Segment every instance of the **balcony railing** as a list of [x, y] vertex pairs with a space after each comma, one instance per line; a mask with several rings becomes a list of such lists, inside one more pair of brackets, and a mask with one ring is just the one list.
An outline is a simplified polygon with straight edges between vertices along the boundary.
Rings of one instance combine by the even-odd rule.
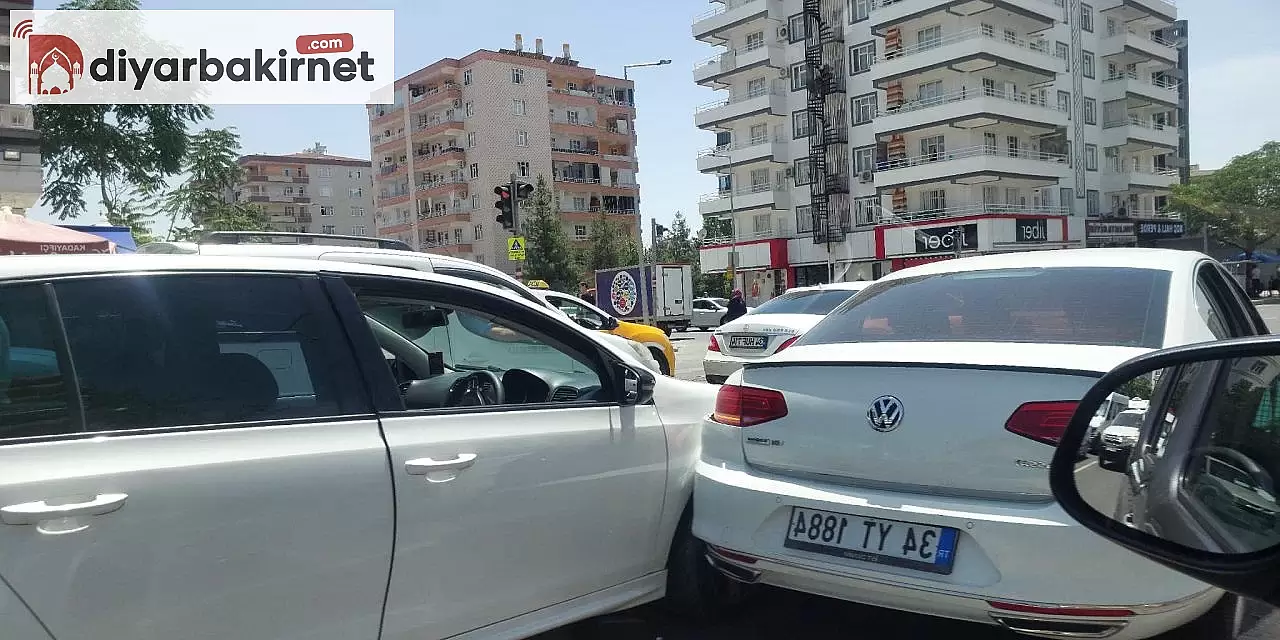
[[1141, 77], [1137, 72], [1127, 70], [1124, 72], [1110, 75], [1104, 79], [1104, 82], [1110, 82], [1126, 80], [1130, 82], [1135, 82], [1164, 89], [1177, 91], [1180, 87], [1181, 83], [1167, 78], [1163, 78], [1159, 80], [1154, 80], [1149, 77], [1145, 78]]
[[463, 124], [464, 118], [454, 116], [452, 117], [448, 117], [430, 120], [426, 122], [421, 122], [416, 125], [416, 130], [420, 131], [444, 124]]
[[988, 88], [962, 88], [961, 90], [909, 101], [892, 110], [885, 110], [881, 115], [889, 115], [900, 114], [968, 100], [983, 98], [992, 98], [1019, 104], [1025, 104], [1049, 109], [1062, 112], [1067, 112], [1055, 103], [1052, 104], [1038, 94], [1014, 93]]
[[1030, 149], [1009, 149], [996, 146], [981, 145], [953, 150], [946, 150], [877, 163], [877, 170], [883, 171], [933, 163], [976, 157], [1004, 157], [1043, 162], [1064, 164], [1068, 162], [1068, 156], [1064, 154], [1048, 153]]
[[632, 215], [636, 214], [637, 210], [633, 208], [626, 208], [591, 206], [583, 208], [562, 207], [561, 211], [567, 213], [604, 213], [610, 215]]
[[740, 187], [730, 190], [724, 189], [714, 192], [701, 195], [698, 202], [704, 202], [726, 198], [733, 196], [744, 196], [773, 191], [779, 191], [784, 188], [781, 186], [776, 186], [771, 183], [758, 184]]
[[761, 39], [755, 41], [749, 42], [747, 46], [741, 49], [728, 49], [722, 52], [697, 62], [693, 65], [695, 71], [710, 65], [724, 65], [726, 71], [731, 70], [735, 66], [733, 62], [737, 55], [759, 50], [767, 46], [765, 40]]
[[598, 178], [589, 178], [573, 176], [553, 175], [553, 181], [560, 182], [583, 184], [600, 184], [601, 180]]
[[694, 17], [693, 22], [699, 22], [721, 14], [748, 4], [755, 0], [724, 0], [721, 6], [697, 15]]
[[455, 207], [449, 207], [442, 209], [436, 209], [429, 211], [419, 213], [417, 218], [421, 221], [439, 217], [471, 213], [474, 210], [469, 206], [459, 206]]
[[1144, 33], [1132, 28], [1125, 28], [1123, 31], [1117, 28], [1107, 32], [1106, 38], [1121, 37], [1132, 35], [1149, 40], [1159, 45], [1171, 48], [1176, 48], [1177, 43], [1167, 40], [1152, 32]]
[[453, 153], [464, 153], [465, 149], [457, 146], [445, 148], [435, 152], [415, 152], [415, 159], [420, 160], [427, 160]]
[[774, 88], [769, 88], [754, 91], [750, 91], [741, 95], [731, 96], [725, 99], [720, 100], [704, 104], [695, 109], [695, 114], [721, 107], [756, 99], [764, 96], [773, 95], [785, 95], [784, 91]]
[[1181, 219], [1180, 213], [1153, 209], [1127, 209], [1123, 216], [1117, 215], [1118, 218], [1141, 219], [1177, 220]]
[[598, 149], [565, 147], [561, 147], [553, 145], [551, 148], [552, 152], [565, 153], [583, 154], [590, 155], [598, 155]]
[[783, 136], [766, 136], [761, 138], [755, 138], [740, 142], [716, 146], [699, 151], [697, 157], [723, 157], [727, 159], [730, 152], [749, 148], [772, 143], [783, 143], [788, 142], [787, 138]]
[[1177, 130], [1181, 128], [1177, 125], [1162, 123], [1131, 115], [1124, 119], [1104, 121], [1103, 125], [1103, 129], [1130, 126], [1134, 126], [1156, 131]]
[[449, 185], [462, 184], [466, 184], [468, 180], [462, 177], [453, 177], [427, 183], [418, 184], [416, 188], [417, 191], [424, 191]]
[[447, 82], [437, 87], [432, 87], [415, 96], [410, 96], [410, 103], [415, 104], [427, 98], [427, 97], [439, 94], [442, 90], [453, 90], [460, 89], [460, 87], [457, 83], [451, 82]]
[[757, 229], [750, 232], [743, 231], [736, 234], [718, 235], [709, 236], [703, 239], [703, 245], [721, 245], [767, 239], [791, 238], [797, 235], [792, 229], [790, 223], [785, 220], [780, 220], [766, 229]]
[[891, 224], [928, 221], [956, 217], [990, 214], [1007, 214], [1070, 215], [1070, 208], [1066, 207], [1002, 204], [997, 203], [977, 203], [932, 209], [909, 211], [898, 213], [879, 207], [872, 210], [865, 216], [860, 216], [859, 225]]
[[886, 51], [883, 60], [892, 60], [922, 53], [953, 44], [979, 38], [983, 38], [1015, 46], [1049, 56], [1047, 43], [1043, 41], [1029, 41], [1019, 38], [1012, 38], [996, 32], [979, 27], [964, 30], [944, 35], [940, 38], [917, 43], [900, 49]]
[[402, 168], [398, 163], [381, 167], [379, 168], [380, 175], [384, 176], [392, 174], [396, 172]]

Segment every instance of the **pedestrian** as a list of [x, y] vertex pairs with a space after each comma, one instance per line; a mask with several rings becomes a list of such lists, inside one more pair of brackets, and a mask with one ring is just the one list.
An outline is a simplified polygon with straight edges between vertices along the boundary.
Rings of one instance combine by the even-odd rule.
[[1270, 280], [1268, 289], [1270, 293], [1280, 294], [1280, 272], [1274, 273], [1273, 274]]
[[596, 303], [596, 298], [594, 290], [588, 287], [588, 285], [584, 280], [578, 283], [580, 298], [586, 302], [593, 305]]
[[1251, 297], [1259, 297], [1262, 291], [1261, 278], [1261, 271], [1256, 265], [1251, 267], [1251, 292], [1250, 290]]
[[743, 293], [741, 289], [734, 289], [731, 298], [728, 303], [728, 311], [722, 316], [720, 324], [723, 325], [747, 314], [747, 307], [743, 298]]

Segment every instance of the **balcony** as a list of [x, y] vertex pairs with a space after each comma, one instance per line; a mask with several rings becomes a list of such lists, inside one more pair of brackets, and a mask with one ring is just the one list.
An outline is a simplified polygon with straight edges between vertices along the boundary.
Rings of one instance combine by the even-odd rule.
[[1027, 179], [1047, 185], [1071, 176], [1067, 155], [1047, 153], [1025, 149], [1014, 151], [998, 147], [977, 146], [953, 150], [948, 150], [879, 163], [875, 177], [877, 188], [902, 187], [939, 182], [953, 182], [957, 184], [978, 184], [1004, 178]]
[[452, 82], [446, 82], [439, 86], [430, 88], [415, 96], [410, 97], [409, 102], [411, 110], [417, 110], [423, 107], [449, 100], [461, 99], [461, 86]]
[[[725, 40], [720, 34], [725, 30], [755, 20], [768, 17], [773, 20], [768, 26], [787, 23], [787, 19], [780, 0], [719, 0], [720, 6], [695, 17], [692, 26], [692, 34], [695, 39], [714, 44], [720, 43]], [[768, 33], [765, 37], [773, 37], [774, 33]]]
[[428, 212], [422, 212], [417, 215], [420, 222], [429, 222], [432, 224], [437, 224], [453, 222], [470, 222], [472, 210], [469, 206], [465, 207], [450, 207], [442, 209], [434, 209]]
[[892, 81], [936, 69], [948, 69], [961, 73], [974, 73], [998, 64], [1050, 80], [1066, 70], [1066, 61], [1053, 57], [1048, 51], [1048, 45], [1041, 41], [1029, 42], [1022, 39], [1008, 38], [980, 27], [945, 35], [941, 38], [885, 52], [884, 56], [876, 59], [872, 67], [872, 78], [878, 87], [883, 88]]
[[1155, 22], [1163, 26], [1172, 25], [1177, 19], [1177, 10], [1175, 4], [1172, 0], [1121, 0], [1114, 5], [1098, 9], [1104, 18], [1113, 18], [1120, 24], [1144, 20]]
[[463, 119], [459, 117], [447, 117], [418, 124], [413, 133], [413, 138], [416, 140], [428, 139], [435, 136], [448, 133], [459, 134], [464, 132]]
[[418, 184], [416, 187], [416, 192], [429, 192], [425, 195], [435, 195], [435, 193], [445, 193], [450, 189], [460, 186], [464, 187], [468, 184], [468, 180], [460, 176], [456, 176], [436, 181]]
[[797, 236], [790, 223], [786, 219], [778, 221], [772, 221], [771, 227], [767, 229], [754, 230], [750, 232], [743, 231], [736, 234], [717, 235], [704, 238], [701, 247], [709, 247], [729, 245], [771, 239], [789, 239]]
[[896, 109], [883, 111], [874, 119], [877, 134], [891, 134], [923, 128], [944, 125], [964, 129], [983, 127], [1000, 122], [1010, 122], [1041, 130], [1053, 130], [1068, 126], [1068, 114], [1056, 105], [1043, 102], [1034, 94], [1005, 92], [997, 90], [975, 88], [964, 89], [922, 99], [908, 101]]
[[415, 166], [415, 170], [422, 170], [450, 162], [465, 162], [465, 150], [459, 147], [449, 147], [434, 153], [416, 153], [414, 157]]
[[1162, 211], [1154, 209], [1134, 209], [1126, 211], [1126, 218], [1138, 220], [1153, 220], [1160, 221], [1181, 220], [1180, 214], [1175, 212]]
[[767, 37], [756, 46], [738, 50], [729, 50], [695, 64], [693, 73], [696, 84], [709, 84], [714, 88], [722, 88], [728, 86], [728, 77], [732, 74], [761, 67], [783, 68], [787, 67], [785, 52], [781, 46], [774, 44]]
[[1014, 205], [995, 203], [975, 203], [935, 209], [907, 211], [896, 213], [878, 206], [866, 216], [858, 221], [858, 226], [868, 226], [927, 222], [960, 217], [1003, 215], [1034, 215], [1065, 216], [1072, 215], [1069, 207]]
[[1045, 28], [1050, 27], [1063, 16], [1062, 8], [1054, 5], [1050, 0], [943, 0], [878, 0], [873, 6], [870, 25], [875, 35], [883, 35], [884, 30], [892, 26], [938, 13], [943, 13], [962, 18], [979, 14], [995, 9], [1008, 12], [1026, 19]]
[[716, 171], [733, 166], [755, 162], [775, 162], [784, 163], [788, 162], [788, 140], [781, 138], [772, 139], [764, 138], [757, 140], [750, 140], [739, 143], [715, 147], [701, 151], [697, 159], [698, 170], [702, 172]]
[[396, 142], [401, 144], [405, 137], [403, 133], [386, 136], [377, 136], [372, 141], [373, 151], [381, 151], [394, 148]]
[[1179, 106], [1179, 83], [1172, 80], [1162, 80], [1154, 82], [1148, 78], [1144, 78], [1135, 72], [1125, 72], [1113, 76], [1107, 77], [1102, 84], [1100, 101], [1105, 103], [1123, 99], [1128, 101], [1129, 108], [1141, 107], [1156, 103], [1173, 108]]
[[1120, 147], [1125, 151], [1131, 151], [1155, 148], [1176, 150], [1180, 143], [1180, 129], [1176, 126], [1159, 123], [1136, 116], [1131, 116], [1126, 120], [1111, 122], [1104, 122], [1103, 147]]
[[1157, 191], [1167, 191], [1180, 181], [1179, 172], [1175, 169], [1137, 169], [1121, 175], [1127, 178], [1127, 191], [1132, 192]]
[[1130, 64], [1149, 62], [1156, 62], [1166, 64], [1172, 67], [1178, 64], [1178, 54], [1175, 44], [1150, 33], [1142, 34], [1130, 28], [1104, 38], [1099, 43], [1098, 57], [1106, 62], [1111, 62], [1122, 68]]
[[579, 119], [575, 121], [571, 121], [566, 118], [556, 118], [554, 117], [550, 119], [550, 130], [554, 133], [575, 136], [593, 136], [598, 134], [599, 130], [595, 120]]
[[766, 114], [785, 117], [789, 116], [786, 96], [786, 92], [777, 88], [722, 99], [696, 108], [694, 119], [696, 128], [706, 128], [750, 116], [761, 114]]
[[765, 208], [784, 210], [790, 208], [790, 191], [784, 187], [777, 187], [771, 183], [744, 187], [733, 190], [722, 190], [701, 196], [699, 202], [699, 215], [722, 215], [737, 211]]

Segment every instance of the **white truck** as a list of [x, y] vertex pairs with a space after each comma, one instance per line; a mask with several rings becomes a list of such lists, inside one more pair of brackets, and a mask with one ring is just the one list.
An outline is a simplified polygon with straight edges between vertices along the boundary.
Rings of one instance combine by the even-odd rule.
[[[687, 330], [693, 323], [693, 296], [692, 266], [688, 264], [663, 263], [655, 265], [632, 266], [598, 270], [595, 274], [596, 305], [619, 320], [648, 324], [661, 328], [668, 336], [674, 331]], [[640, 292], [647, 288], [650, 293], [646, 305], [641, 305]]]

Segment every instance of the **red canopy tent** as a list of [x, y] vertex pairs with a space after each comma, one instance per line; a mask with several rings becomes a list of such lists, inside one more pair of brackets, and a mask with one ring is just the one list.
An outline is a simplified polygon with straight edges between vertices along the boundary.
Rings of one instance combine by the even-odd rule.
[[102, 237], [32, 220], [20, 215], [0, 211], [0, 255], [80, 254], [95, 253], [115, 253], [115, 245]]

